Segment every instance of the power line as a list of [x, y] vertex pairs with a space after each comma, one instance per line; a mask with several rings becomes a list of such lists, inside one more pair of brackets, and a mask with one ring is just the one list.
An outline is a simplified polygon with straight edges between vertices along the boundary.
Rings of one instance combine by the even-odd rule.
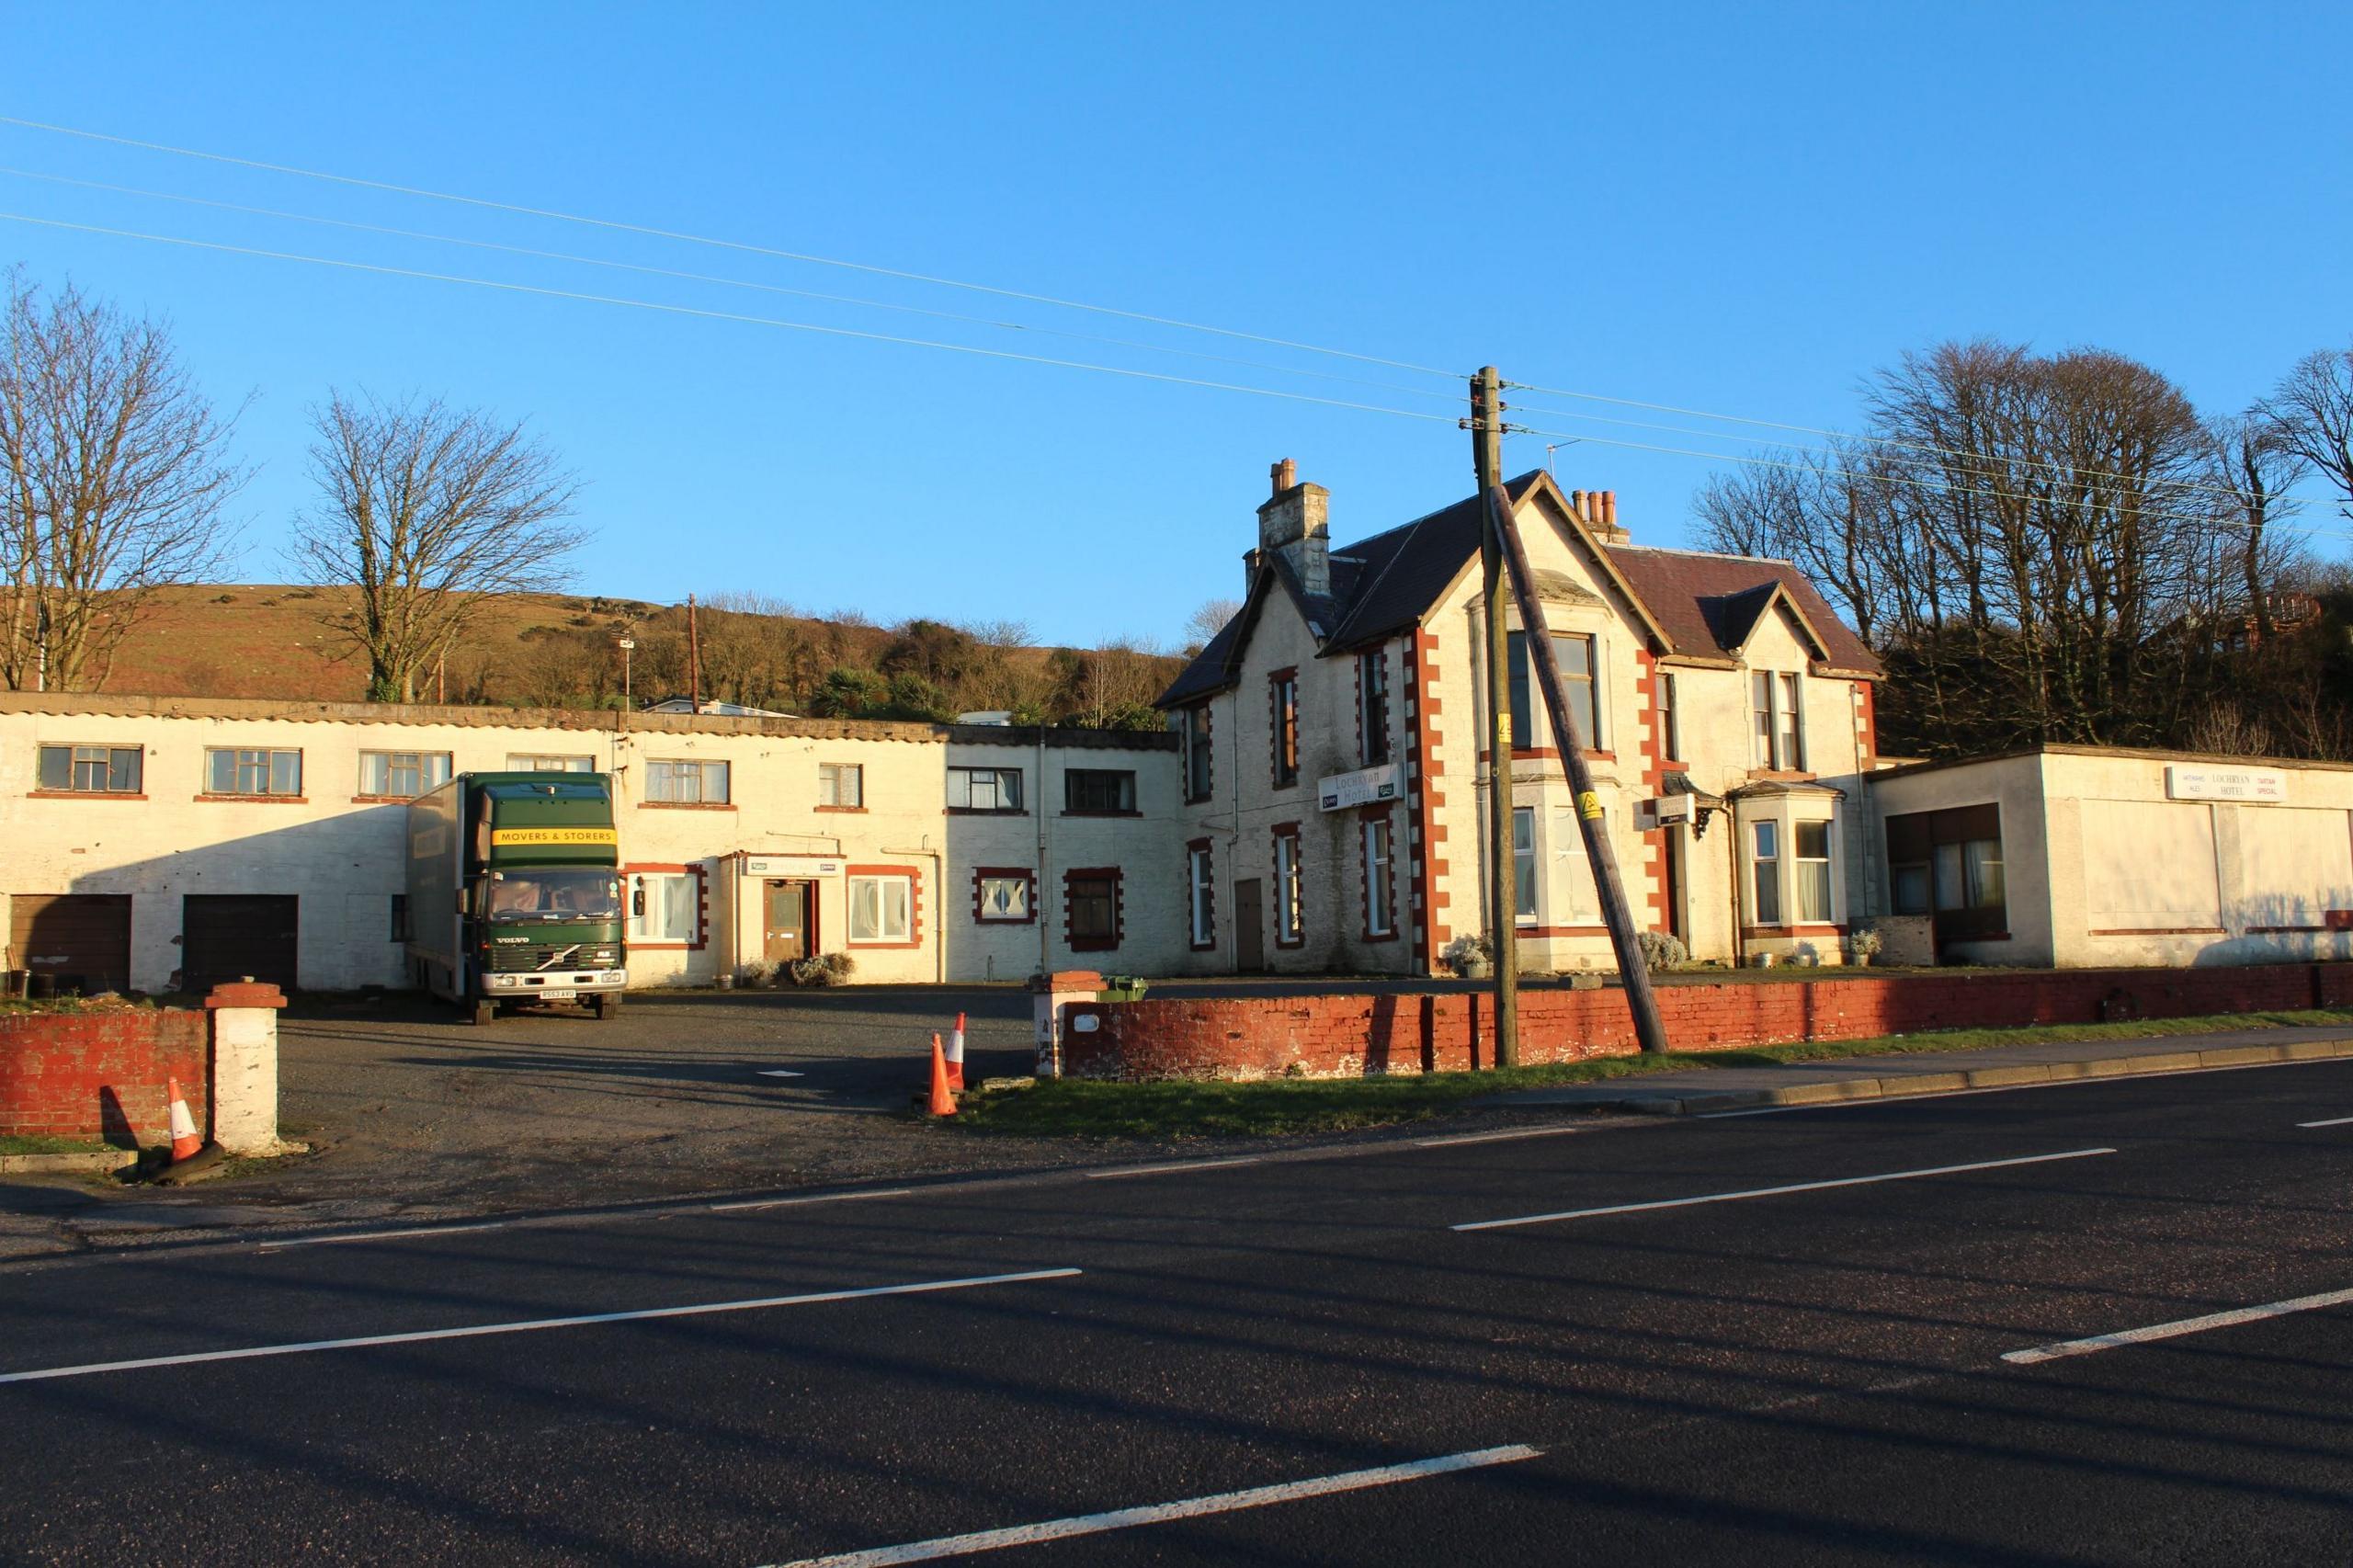
[[1455, 393], [1231, 357], [1202, 351], [895, 302], [804, 290], [757, 281], [280, 210], [0, 165], [0, 175], [260, 217], [574, 264], [928, 317], [1015, 332], [1031, 332], [1085, 342], [1175, 356], [1289, 375], [1453, 401]]
[[1283, 400], [1451, 425], [1458, 422], [1454, 415], [1388, 407], [1293, 392], [926, 339], [668, 303], [245, 246], [0, 211], [0, 221], [377, 274], [458, 284], [511, 292], [944, 351]]
[[[1508, 381], [1506, 386], [1610, 404], [1741, 425], [1813, 435], [1866, 445], [1882, 445], [1969, 459], [1980, 457], [1965, 449], [1899, 437], [1859, 433], [1712, 413], [1595, 394], [1534, 387]], [[2026, 466], [2102, 478], [2130, 479], [2130, 475], [2029, 458], [2020, 457], [2002, 460]], [[1512, 406], [1521, 412], [1667, 430], [1677, 427], [1640, 425], [1573, 411], [1517, 404]], [[2227, 486], [2185, 480], [2164, 483], [2237, 499]], [[1817, 447], [1802, 443], [1777, 441], [1767, 444], [1799, 450], [1836, 451], [1835, 448]], [[1678, 432], [1704, 438], [1723, 438], [1709, 433], [1687, 430]]]
[[[0, 211], [0, 220], [47, 227], [257, 257], [722, 321], [1049, 366], [1440, 423], [1457, 423], [1451, 416], [1236, 383], [769, 317], [295, 253]], [[1522, 433], [1635, 450], [1808, 472], [1819, 472], [1902, 484], [1936, 493], [2018, 501], [2035, 498], [1994, 489], [1948, 485], [1927, 481], [1588, 435], [1516, 426]], [[2249, 526], [2235, 519], [2199, 515], [2143, 513], [2149, 519]], [[2272, 526], [2310, 538], [2353, 536], [2282, 523]]]
[[[1555, 415], [1620, 427], [1657, 431], [1710, 440], [1736, 438], [1727, 434], [1573, 411], [1512, 404], [1511, 412]], [[2138, 476], [2024, 458], [2010, 459], [1971, 453], [1957, 448], [1925, 448], [1972, 460], [1993, 469], [2008, 463], [2043, 469], [2062, 474], [2134, 481]], [[2204, 493], [2235, 502], [2239, 497], [2227, 487], [2193, 480], [2160, 479], [2146, 482], [2180, 493], [2186, 497]], [[1838, 448], [1788, 441], [1759, 442], [1773, 450], [1845, 457]], [[1992, 480], [2006, 477], [1997, 472], [1988, 472], [1981, 476]], [[1881, 437], [1898, 445], [1915, 446], [1920, 444]]]
[[[1514, 425], [1510, 429], [1517, 434], [1561, 438], [1588, 444], [1803, 472], [1820, 472], [1961, 496], [2034, 502], [2042, 497], [1990, 488], [1949, 485], [1925, 480], [1733, 454], [1658, 445], [1591, 435], [1580, 435]], [[2139, 514], [2143, 520], [2191, 524], [2216, 524], [2244, 528], [2253, 527], [2243, 520], [2204, 512], [2188, 514], [2141, 510]], [[2312, 538], [2353, 539], [2353, 531], [2314, 528], [2282, 519], [2267, 521], [2266, 528]]]
[[1457, 372], [1258, 334], [973, 282], [660, 228], [271, 163], [0, 115], [0, 124], [174, 155], [391, 193], [736, 251], [808, 264], [838, 267], [934, 286], [960, 289], [1049, 306], [1092, 312], [1457, 380]]
[[[1076, 310], [1457, 380], [1457, 372], [1264, 335], [964, 280], [790, 251], [679, 231], [446, 192], [130, 138], [0, 114], [0, 124], [136, 149], [402, 195], [807, 263], [838, 267], [935, 286], [960, 289], [1058, 308]], [[1877, 445], [1888, 445], [1973, 460], [1978, 454], [1897, 437], [1875, 436], [1546, 386], [1531, 382], [1506, 381], [1506, 388], [1705, 420]], [[1361, 382], [1313, 371], [1300, 370], [1080, 334], [1064, 334], [1074, 338], [1156, 352], [1178, 354], [1267, 371], [1345, 381], [1415, 395], [1444, 395], [1378, 382]], [[636, 270], [925, 314], [962, 321], [979, 321], [949, 312], [863, 301], [663, 269], [631, 267]], [[602, 266], [631, 266], [441, 236], [418, 235], [408, 231], [381, 230], [386, 233], [513, 251]], [[1602, 418], [1568, 410], [1527, 407], [1524, 412], [1625, 425], [1710, 438], [1705, 433]], [[2132, 476], [2020, 457], [2009, 463], [2094, 477], [2130, 480]], [[2201, 491], [2235, 501], [2228, 488], [2188, 480], [2162, 482], [2186, 494]], [[273, 212], [265, 209], [233, 209], [301, 221], [336, 223], [341, 221]], [[1054, 332], [1011, 323], [983, 322], [1002, 329]], [[1721, 456], [1659, 447], [1660, 451], [1697, 456]], [[151, 192], [135, 192], [169, 199], [201, 200]], [[1800, 450], [1818, 449], [1786, 442], [1773, 444]], [[1641, 450], [1639, 443], [1614, 443]]]

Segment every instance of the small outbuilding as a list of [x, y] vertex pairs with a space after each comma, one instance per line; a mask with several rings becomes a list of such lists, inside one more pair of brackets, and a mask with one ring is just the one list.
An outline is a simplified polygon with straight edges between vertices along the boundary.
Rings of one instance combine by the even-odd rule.
[[1873, 774], [1870, 781], [1881, 852], [1881, 905], [1896, 933], [1910, 927], [1938, 961], [2063, 967], [2205, 966], [2353, 958], [2353, 766], [2268, 758], [2256, 760], [2177, 752], [2052, 744], [2029, 751], [1948, 762], [1901, 765]]

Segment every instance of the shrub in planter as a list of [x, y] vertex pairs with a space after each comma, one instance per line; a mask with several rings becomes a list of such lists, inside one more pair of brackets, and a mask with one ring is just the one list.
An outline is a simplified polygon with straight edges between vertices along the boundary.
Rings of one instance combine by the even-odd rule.
[[1646, 969], [1652, 972], [1675, 971], [1687, 967], [1689, 961], [1688, 950], [1681, 940], [1671, 933], [1647, 929], [1637, 934], [1637, 944]]
[[1869, 966], [1882, 950], [1884, 942], [1881, 933], [1868, 926], [1861, 926], [1851, 931], [1847, 938], [1847, 948], [1850, 958], [1859, 965]]
[[1485, 937], [1483, 934], [1468, 933], [1454, 937], [1441, 952], [1440, 957], [1454, 974], [1466, 978], [1483, 978], [1492, 971], [1493, 953]]

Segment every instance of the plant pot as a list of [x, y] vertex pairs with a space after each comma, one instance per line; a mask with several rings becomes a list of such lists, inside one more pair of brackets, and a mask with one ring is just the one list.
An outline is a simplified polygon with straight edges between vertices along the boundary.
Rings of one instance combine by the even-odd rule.
[[1459, 966], [1459, 972], [1463, 979], [1479, 980], [1489, 978], [1492, 973], [1492, 965], [1484, 960], [1470, 960]]

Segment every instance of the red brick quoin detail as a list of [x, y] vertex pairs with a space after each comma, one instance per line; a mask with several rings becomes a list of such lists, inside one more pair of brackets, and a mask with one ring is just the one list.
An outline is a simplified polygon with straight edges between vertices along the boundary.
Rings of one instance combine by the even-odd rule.
[[[979, 924], [1003, 926], [1035, 924], [1037, 917], [1037, 875], [1034, 869], [1027, 867], [975, 867], [972, 871], [972, 889], [973, 920]], [[1019, 879], [1028, 882], [1027, 914], [1017, 918], [984, 915], [983, 909], [983, 881], [995, 879]]]
[[209, 1123], [209, 1019], [201, 1011], [175, 1009], [72, 1014], [21, 1014], [0, 1016], [0, 1136], [46, 1136], [106, 1142], [122, 1149], [169, 1141], [166, 1081], [176, 1077], [200, 1129]]
[[[1641, 776], [1644, 797], [1655, 800], [1661, 796], [1665, 774], [1663, 728], [1664, 711], [1661, 699], [1663, 676], [1650, 649], [1637, 650], [1637, 686], [1647, 724], [1641, 750]], [[1639, 891], [1639, 901], [1647, 928], [1664, 931], [1667, 923], [1664, 899], [1666, 847], [1665, 835], [1675, 828], [1657, 828], [1639, 835], [1643, 885]]]
[[[1122, 874], [1119, 867], [1070, 869], [1065, 870], [1063, 904], [1065, 945], [1072, 951], [1109, 951], [1118, 949], [1124, 937], [1124, 916]], [[1108, 939], [1095, 936], [1080, 937], [1074, 935], [1072, 927], [1072, 888], [1076, 881], [1106, 880], [1110, 883], [1112, 905], [1112, 933]]]
[[1409, 803], [1413, 827], [1408, 876], [1412, 916], [1418, 935], [1417, 968], [1424, 973], [1436, 973], [1439, 954], [1452, 936], [1444, 913], [1451, 904], [1448, 887], [1450, 867], [1443, 851], [1444, 835], [1436, 823], [1436, 809], [1445, 803], [1436, 728], [1443, 705], [1435, 694], [1437, 637], [1416, 629], [1404, 669], [1405, 695], [1411, 720], [1407, 733]]
[[[1202, 836], [1188, 842], [1185, 864], [1185, 906], [1188, 948], [1194, 951], [1214, 950], [1216, 947], [1215, 869], [1213, 839]], [[1207, 937], [1196, 937], [1193, 926], [1193, 900], [1197, 896], [1192, 858], [1197, 852], [1208, 858], [1209, 883], [1203, 902]]]
[[[2115, 1013], [2157, 1017], [2343, 1006], [2353, 999], [2353, 963], [2322, 963], [2203, 970], [2027, 971], [1756, 983], [1660, 985], [1656, 993], [1670, 1044], [1678, 1051], [1720, 1050], [1961, 1027], [2009, 1027], [2092, 1021]], [[1489, 997], [1474, 993], [1294, 996], [1222, 1000], [1171, 998], [1096, 1006], [1101, 1028], [1067, 1036], [1064, 1069], [1074, 1076], [1129, 1079], [1279, 1075], [1294, 1069], [1311, 1075], [1349, 1075], [1492, 1066], [1494, 1034]], [[1539, 1063], [1630, 1054], [1639, 1050], [1622, 990], [1538, 990], [1519, 994], [1520, 1060]]]

